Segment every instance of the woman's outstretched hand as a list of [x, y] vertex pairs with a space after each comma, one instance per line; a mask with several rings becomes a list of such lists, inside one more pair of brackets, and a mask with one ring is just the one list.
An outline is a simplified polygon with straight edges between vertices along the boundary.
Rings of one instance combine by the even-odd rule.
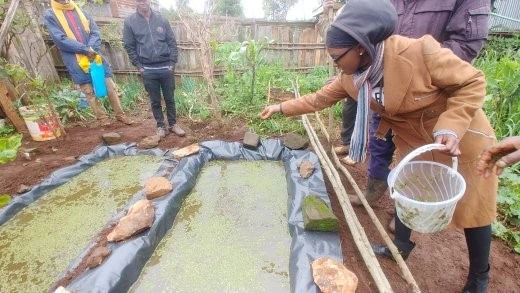
[[446, 134], [442, 134], [444, 135], [439, 135], [435, 137], [435, 143], [443, 144], [445, 147], [444, 149], [440, 149], [440, 151], [448, 155], [453, 156], [459, 156], [461, 153], [459, 147], [459, 143], [460, 139], [452, 135]]
[[494, 168], [496, 174], [499, 175], [503, 172], [503, 169], [507, 167], [512, 165], [517, 162], [520, 162], [520, 136], [515, 136], [506, 138], [495, 145], [488, 148], [484, 150], [477, 164], [477, 172], [482, 175], [486, 178], [490, 176]]
[[267, 119], [273, 115], [274, 114], [280, 112], [281, 107], [280, 104], [275, 104], [277, 105], [270, 105], [266, 106], [263, 110], [258, 116], [262, 119]]

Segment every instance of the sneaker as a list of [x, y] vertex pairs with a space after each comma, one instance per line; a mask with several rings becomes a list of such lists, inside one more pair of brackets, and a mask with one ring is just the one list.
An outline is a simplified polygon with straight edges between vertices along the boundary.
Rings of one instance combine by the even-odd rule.
[[164, 138], [166, 135], [165, 129], [162, 127], [158, 127], [157, 130], [157, 136], [161, 137], [159, 138]]
[[170, 132], [171, 132], [178, 136], [182, 137], [186, 135], [185, 131], [179, 126], [177, 125], [179, 124], [175, 124], [169, 128]]
[[340, 162], [347, 165], [352, 166], [356, 164], [357, 162], [353, 160], [348, 156], [345, 157], [340, 159]]
[[104, 127], [105, 126], [109, 126], [111, 123], [108, 118], [102, 118], [98, 120], [100, 121], [99, 122], [100, 126]]
[[135, 122], [126, 116], [120, 116], [122, 117], [118, 117], [117, 120], [123, 123], [123, 124], [130, 125], [134, 124]]
[[341, 145], [337, 147], [334, 147], [334, 152], [338, 155], [347, 155], [349, 153], [350, 147], [349, 145]]

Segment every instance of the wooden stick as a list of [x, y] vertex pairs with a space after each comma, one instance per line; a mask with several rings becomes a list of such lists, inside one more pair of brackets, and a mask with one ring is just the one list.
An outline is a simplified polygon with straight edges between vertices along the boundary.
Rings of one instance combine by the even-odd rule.
[[[414, 278], [404, 260], [398, 252], [397, 248], [386, 232], [383, 226], [380, 222], [370, 205], [366, 199], [363, 193], [358, 186], [354, 179], [348, 171], [341, 163], [338, 157], [332, 148], [331, 154], [337, 168], [342, 171], [342, 172], [349, 181], [353, 187], [356, 193], [366, 210], [369, 216], [376, 227], [378, 231], [382, 237], [385, 243], [389, 248], [401, 271], [403, 277], [408, 284], [412, 286], [413, 292], [416, 293], [421, 292]], [[318, 123], [323, 134], [327, 137], [329, 136], [320, 118], [316, 111], [316, 116], [318, 120]]]
[[[9, 30], [9, 28], [14, 18], [15, 14], [16, 11], [19, 4], [20, 0], [12, 0], [3, 22], [0, 28], [0, 52], [2, 48], [4, 43], [4, 40]], [[7, 51], [10, 48], [6, 48]]]
[[381, 292], [393, 292], [388, 280], [384, 274], [380, 265], [372, 249], [369, 241], [359, 221], [356, 216], [352, 206], [348, 200], [348, 196], [340, 180], [339, 175], [328, 158], [315, 133], [306, 115], [302, 115], [303, 123], [307, 131], [311, 144], [319, 158], [323, 168], [330, 180], [337, 195], [353, 239], [371, 275], [380, 293]]
[[328, 143], [331, 143], [331, 141], [329, 133], [327, 131], [323, 132], [323, 129], [325, 129], [325, 126], [322, 121], [320, 117], [319, 112], [315, 112], [315, 115], [317, 119], [317, 121], [323, 134], [324, 134], [326, 139]]

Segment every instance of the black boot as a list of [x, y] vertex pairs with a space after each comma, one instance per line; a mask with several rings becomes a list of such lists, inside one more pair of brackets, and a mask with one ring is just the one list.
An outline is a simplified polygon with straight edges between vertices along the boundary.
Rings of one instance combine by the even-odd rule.
[[488, 268], [485, 272], [475, 273], [470, 271], [466, 284], [463, 289], [461, 293], [486, 293], [489, 281], [489, 272], [490, 268], [488, 264]]
[[[415, 243], [410, 241], [406, 242], [396, 239], [393, 241], [397, 248], [403, 259], [406, 260], [409, 255], [415, 246], [416, 245]], [[376, 244], [371, 246], [375, 254], [384, 256], [390, 259], [395, 260], [393, 257], [391, 252], [387, 245], [381, 244]]]

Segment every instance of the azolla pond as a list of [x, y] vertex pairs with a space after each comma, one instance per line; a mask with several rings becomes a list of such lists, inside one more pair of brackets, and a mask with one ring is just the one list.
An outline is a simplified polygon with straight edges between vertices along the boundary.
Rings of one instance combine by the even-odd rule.
[[[0, 281], [0, 292], [52, 292], [58, 282], [71, 292], [320, 292], [312, 279], [311, 261], [324, 256], [342, 260], [338, 234], [304, 231], [301, 204], [306, 195], [313, 193], [329, 203], [320, 167], [308, 179], [302, 179], [298, 172], [298, 166], [304, 158], [319, 167], [317, 156], [309, 151], [288, 149], [278, 140], [263, 140], [258, 149], [248, 149], [238, 142], [211, 141], [199, 143], [200, 152], [181, 159], [175, 159], [169, 150], [156, 149], [144, 151], [138, 150], [134, 144], [98, 147], [93, 152], [82, 157], [76, 164], [57, 171], [29, 192], [17, 198], [0, 211], [0, 272], [4, 276]], [[132, 204], [145, 197], [143, 189], [145, 180], [159, 176], [166, 177], [174, 189], [164, 196], [152, 200], [155, 216], [151, 227], [126, 240], [107, 244], [111, 252], [99, 266], [71, 276], [71, 272], [79, 267], [88, 251], [103, 236], [101, 232], [123, 216]]]

